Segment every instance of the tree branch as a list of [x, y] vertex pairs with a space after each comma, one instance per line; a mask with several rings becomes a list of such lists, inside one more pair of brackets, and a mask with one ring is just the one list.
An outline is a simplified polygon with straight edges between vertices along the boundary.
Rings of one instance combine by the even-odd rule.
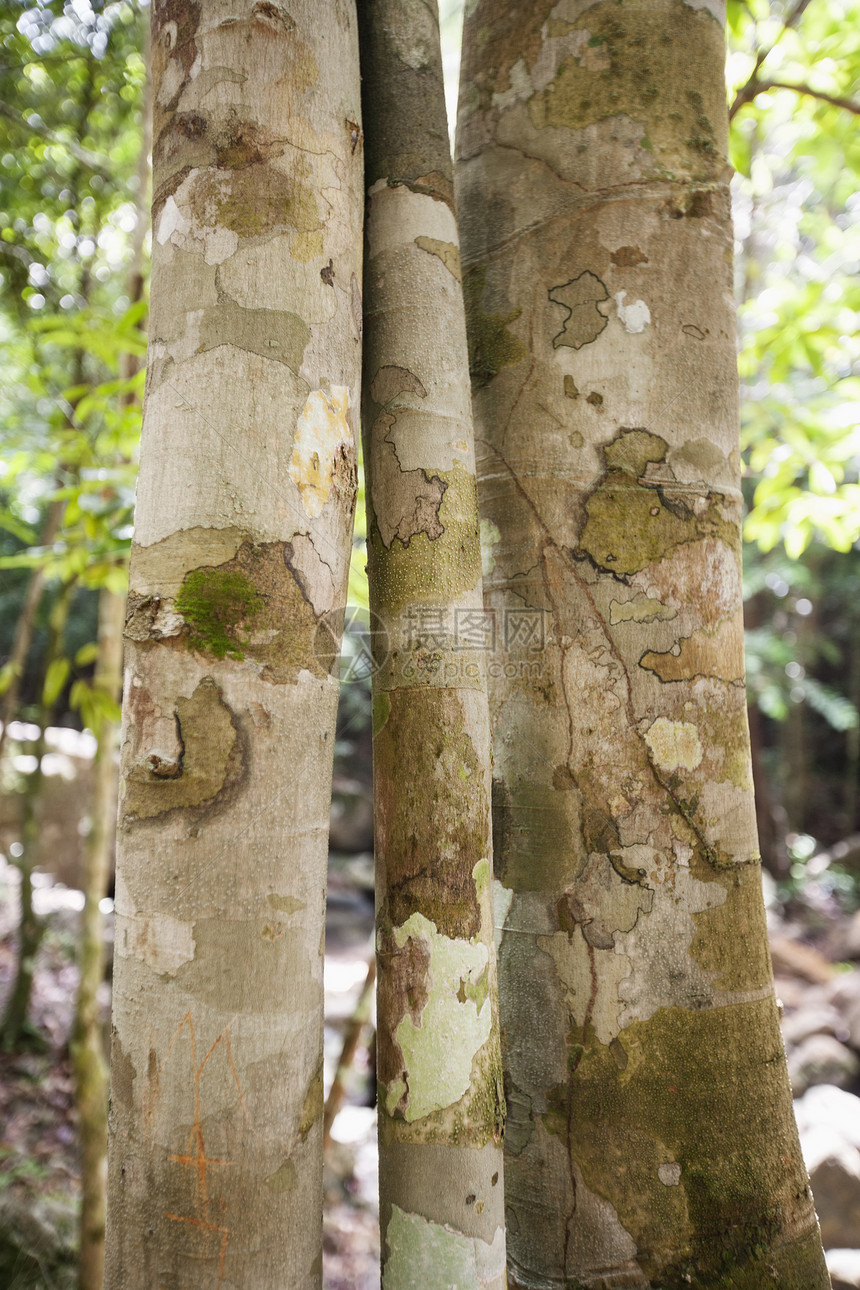
[[784, 89], [815, 98], [860, 116], [860, 103], [848, 98], [831, 95], [816, 89], [805, 82], [791, 83], [772, 79], [762, 80], [751, 78], [743, 88], [739, 90], [729, 110], [729, 119], [732, 120], [739, 110], [759, 94], [771, 89]]
[[834, 96], [818, 90], [804, 82], [796, 83], [789, 83], [776, 80], [768, 80], [759, 83], [758, 92], [774, 88], [786, 89], [818, 99], [855, 114], [860, 115], [860, 103], [848, 98]]

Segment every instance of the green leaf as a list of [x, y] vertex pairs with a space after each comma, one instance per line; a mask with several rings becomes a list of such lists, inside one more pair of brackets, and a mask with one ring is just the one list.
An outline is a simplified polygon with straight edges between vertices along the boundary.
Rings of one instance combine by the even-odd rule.
[[97, 642], [93, 641], [86, 644], [79, 649], [75, 654], [74, 661], [76, 666], [85, 666], [95, 661], [98, 656], [99, 648]]
[[52, 708], [59, 697], [68, 678], [70, 670], [70, 664], [68, 659], [55, 659], [49, 664], [46, 674], [42, 692], [42, 702], [46, 708]]

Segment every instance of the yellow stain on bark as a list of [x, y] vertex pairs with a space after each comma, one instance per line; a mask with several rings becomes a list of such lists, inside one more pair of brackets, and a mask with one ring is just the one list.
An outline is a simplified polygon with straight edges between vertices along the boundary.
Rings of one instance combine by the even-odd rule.
[[690, 722], [674, 722], [662, 717], [652, 724], [644, 736], [655, 761], [660, 770], [669, 771], [679, 769], [694, 770], [702, 762], [703, 750], [696, 727]]
[[299, 490], [304, 510], [310, 518], [315, 518], [321, 513], [329, 498], [340, 444], [352, 444], [352, 433], [347, 421], [349, 402], [348, 386], [332, 386], [331, 391], [317, 390], [311, 392], [298, 419], [296, 435], [289, 473]]

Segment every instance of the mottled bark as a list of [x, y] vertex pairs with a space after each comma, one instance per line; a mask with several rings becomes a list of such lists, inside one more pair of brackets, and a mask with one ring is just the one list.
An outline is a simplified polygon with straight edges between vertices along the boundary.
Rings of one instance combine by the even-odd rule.
[[364, 397], [370, 600], [386, 631], [374, 680], [374, 777], [377, 898], [380, 1209], [384, 1290], [438, 1290], [455, 1284], [465, 1290], [496, 1290], [505, 1284], [501, 1075], [491, 892], [490, 752], [479, 532], [465, 326], [436, 6], [415, 0], [368, 0], [361, 6], [362, 68], [367, 134]]
[[[97, 747], [90, 804], [90, 830], [86, 843], [83, 879], [84, 903], [81, 919], [78, 956], [80, 974], [71, 1051], [75, 1076], [81, 1170], [80, 1244], [78, 1270], [78, 1290], [100, 1290], [103, 1284], [106, 1198], [108, 1070], [105, 1058], [98, 992], [104, 977], [104, 927], [100, 904], [108, 891], [116, 818], [117, 777], [116, 754], [117, 723], [111, 716], [104, 716], [96, 729]], [[126, 598], [103, 587], [99, 599], [98, 652], [93, 685], [116, 704], [120, 698], [122, 676], [122, 636]]]
[[715, 0], [632, 0], [625, 2], [478, 0], [467, 16], [458, 141], [460, 206], [482, 509], [493, 547], [488, 602], [500, 612], [526, 606], [542, 616], [544, 649], [532, 652], [532, 666], [491, 680], [498, 906], [504, 923], [499, 964], [508, 1125], [506, 1147], [509, 1272], [513, 1287], [782, 1286], [799, 1290], [828, 1285], [811, 1198], [797, 1142], [770, 971], [761, 896], [743, 683], [739, 524], [741, 511], [721, 5]]
[[328, 815], [338, 682], [331, 670], [345, 595], [354, 502], [360, 339], [362, 156], [356, 24], [352, 3], [335, 0], [321, 23], [318, 5], [158, 0], [153, 9], [154, 144], [153, 255], [148, 376], [127, 622], [111, 1089], [107, 1286], [129, 1290], [163, 1284], [308, 1290], [321, 1284], [322, 952]]

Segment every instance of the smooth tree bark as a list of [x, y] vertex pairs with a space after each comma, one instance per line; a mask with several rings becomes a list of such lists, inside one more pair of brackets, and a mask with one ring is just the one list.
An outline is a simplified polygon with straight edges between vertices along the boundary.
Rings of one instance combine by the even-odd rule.
[[474, 392], [482, 512], [493, 546], [488, 598], [499, 612], [531, 608], [544, 626], [519, 642], [520, 663], [490, 682], [495, 737], [494, 830], [502, 932], [499, 974], [508, 1121], [506, 1143], [509, 1274], [514, 1287], [826, 1287], [828, 1280], [794, 1123], [771, 975], [761, 895], [743, 682], [739, 465], [722, 4], [717, 0], [535, 0], [478, 0], [467, 13], [459, 127], [459, 201]]
[[412, 0], [366, 0], [359, 10], [366, 131], [365, 335], [363, 416], [367, 484], [370, 605], [379, 622], [373, 683], [375, 840], [377, 870], [378, 1034], [380, 1197], [383, 1290], [501, 1289], [505, 1284], [501, 1071], [491, 883], [491, 771], [480, 547], [467, 348], [436, 3]]
[[300, 1290], [321, 1286], [323, 930], [329, 799], [338, 683], [332, 669], [347, 577], [356, 479], [354, 439], [359, 398], [362, 158], [356, 19], [351, 2], [334, 0], [324, 18], [310, 0], [283, 7], [260, 0], [157, 0], [153, 8], [154, 178], [150, 348], [128, 613], [117, 880], [106, 1285], [117, 1290], [173, 1285]]

